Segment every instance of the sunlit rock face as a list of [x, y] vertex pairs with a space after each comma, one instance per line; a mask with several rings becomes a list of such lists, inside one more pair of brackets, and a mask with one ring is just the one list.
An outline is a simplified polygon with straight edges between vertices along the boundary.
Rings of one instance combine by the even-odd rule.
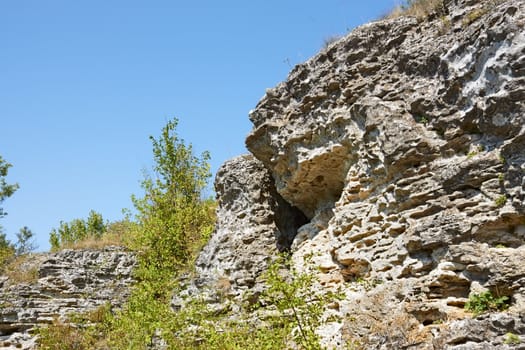
[[[306, 62], [294, 68], [286, 80], [268, 91], [250, 114], [254, 127], [246, 142], [248, 148], [268, 169], [282, 198], [305, 214], [309, 222], [298, 229], [291, 246], [297, 263], [302, 265], [302, 257], [314, 254], [313, 262], [320, 270], [321, 288], [343, 288], [349, 296], [339, 307], [341, 320], [323, 334], [334, 347], [351, 338], [368, 345], [364, 348], [465, 349], [492, 349], [503, 345], [505, 333], [524, 334], [525, 258], [525, 1], [497, 1], [447, 0], [425, 19], [403, 17], [375, 22], [359, 27]], [[487, 291], [510, 300], [509, 312], [474, 320], [462, 310], [469, 294]], [[492, 330], [484, 332], [478, 331], [482, 324]]]
[[35, 275], [33, 279], [20, 283], [6, 276], [0, 276], [0, 349], [36, 349], [36, 337], [34, 330], [56, 320], [67, 322], [72, 314], [92, 311], [108, 303], [113, 307], [118, 308], [123, 304], [129, 295], [133, 279], [132, 275], [136, 262], [135, 254], [118, 247], [108, 247], [98, 250], [64, 250], [59, 252], [34, 254], [19, 268], [21, 272], [30, 272]]
[[215, 183], [218, 203], [216, 228], [210, 240], [198, 257], [196, 264], [196, 270], [199, 276], [198, 284], [212, 286], [218, 284], [227, 289], [230, 294], [237, 295], [242, 291], [254, 287], [258, 279], [278, 253], [289, 249], [298, 227], [306, 222], [305, 214], [282, 199], [276, 190], [269, 172], [260, 161], [250, 155], [243, 155], [226, 162], [217, 172]]

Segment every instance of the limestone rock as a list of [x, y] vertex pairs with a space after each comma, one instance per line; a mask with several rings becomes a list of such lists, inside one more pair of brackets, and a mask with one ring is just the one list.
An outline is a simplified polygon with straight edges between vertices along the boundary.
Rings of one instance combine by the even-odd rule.
[[[302, 211], [311, 222], [299, 229], [292, 247], [297, 261], [306, 255], [317, 254], [312, 261], [320, 267], [321, 288], [342, 288], [348, 291], [346, 311], [341, 311], [346, 338], [366, 343], [366, 349], [404, 348], [409, 349], [465, 349], [506, 348], [501, 339], [505, 331], [523, 335], [525, 234], [525, 2], [518, 0], [446, 0], [425, 19], [402, 17], [374, 22], [358, 28], [308, 61], [295, 67], [286, 80], [268, 91], [249, 116], [255, 127], [246, 140], [247, 147], [271, 172], [278, 193], [288, 202]], [[510, 297], [513, 315], [497, 314], [482, 322], [465, 313], [463, 307], [470, 293], [489, 289], [494, 295]], [[494, 321], [511, 318], [512, 327], [495, 327]], [[369, 289], [350, 293], [359, 281], [367, 281]], [[362, 317], [363, 321], [354, 333], [349, 319]], [[450, 333], [438, 331], [434, 323], [450, 325]], [[476, 332], [481, 325], [491, 327], [491, 332]], [[453, 335], [457, 332], [472, 332], [472, 337]], [[396, 324], [403, 332], [389, 332]]]
[[278, 252], [289, 249], [298, 227], [304, 224], [306, 220], [301, 212], [284, 201], [276, 191], [271, 176], [263, 164], [252, 156], [244, 155], [233, 159], [225, 163], [217, 173], [215, 184], [218, 202], [216, 229], [210, 240], [197, 259], [196, 266], [201, 285], [222, 289], [229, 293], [238, 294], [239, 290], [245, 290], [254, 286], [258, 278]]
[[116, 247], [107, 247], [102, 250], [65, 250], [55, 253], [35, 254], [25, 268], [34, 268], [37, 272], [35, 280], [27, 283], [14, 283], [5, 277], [0, 280], [0, 349], [31, 349], [35, 347], [35, 336], [30, 332], [36, 327], [51, 323], [55, 318], [65, 322], [71, 313], [80, 313], [93, 310], [108, 303], [115, 307], [119, 307], [126, 299], [133, 281], [132, 272], [136, 262], [135, 255]]

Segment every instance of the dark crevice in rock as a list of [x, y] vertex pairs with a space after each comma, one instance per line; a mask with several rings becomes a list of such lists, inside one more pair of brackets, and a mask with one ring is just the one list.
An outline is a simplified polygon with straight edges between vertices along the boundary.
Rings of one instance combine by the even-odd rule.
[[309, 221], [305, 214], [299, 209], [291, 205], [283, 199], [277, 192], [275, 197], [277, 206], [275, 212], [275, 222], [279, 230], [276, 236], [276, 241], [277, 247], [280, 252], [289, 251], [293, 241], [297, 234], [298, 229], [309, 222]]

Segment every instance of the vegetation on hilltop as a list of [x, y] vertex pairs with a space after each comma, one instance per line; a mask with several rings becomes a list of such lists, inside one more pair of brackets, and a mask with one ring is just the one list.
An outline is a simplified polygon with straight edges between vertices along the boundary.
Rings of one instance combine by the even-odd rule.
[[[16, 244], [7, 239], [6, 235], [1, 224], [0, 225], [0, 272], [2, 272], [9, 263], [13, 261], [16, 257], [30, 252], [36, 248], [33, 241], [33, 234], [29, 228], [24, 226], [16, 234], [17, 240]], [[18, 183], [8, 184], [6, 180], [9, 169], [12, 165], [5, 161], [0, 155], [0, 205], [6, 199], [13, 195], [19, 187]], [[0, 219], [8, 214], [0, 206]]]
[[413, 16], [421, 20], [427, 17], [431, 14], [436, 12], [441, 14], [445, 11], [444, 0], [407, 0], [402, 4], [395, 7], [385, 18], [395, 18], [401, 16]]

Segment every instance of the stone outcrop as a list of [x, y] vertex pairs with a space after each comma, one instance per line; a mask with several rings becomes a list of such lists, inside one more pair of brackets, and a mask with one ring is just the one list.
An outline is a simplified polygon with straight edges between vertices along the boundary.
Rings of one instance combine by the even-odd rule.
[[34, 349], [36, 339], [32, 331], [37, 327], [52, 323], [54, 320], [67, 321], [70, 314], [92, 311], [108, 303], [115, 307], [119, 307], [126, 299], [133, 281], [132, 272], [136, 262], [135, 255], [116, 247], [107, 247], [101, 250], [66, 250], [55, 253], [35, 254], [20, 267], [20, 273], [34, 272], [34, 280], [21, 283], [16, 283], [7, 277], [0, 277], [0, 349]]
[[[330, 304], [329, 317], [319, 331], [324, 345], [331, 349], [525, 349], [525, 119], [525, 2], [521, 0], [444, 0], [423, 18], [405, 16], [378, 21], [359, 27], [306, 62], [295, 67], [285, 81], [268, 91], [249, 116], [255, 126], [245, 142], [251, 154], [231, 159], [218, 170], [215, 186], [218, 198], [217, 228], [196, 262], [196, 276], [184, 292], [218, 291], [233, 303], [247, 296], [256, 298], [263, 272], [279, 251], [290, 251], [297, 269], [318, 275], [317, 292], [340, 291], [345, 297]], [[0, 339], [5, 347], [30, 348], [35, 340], [28, 331], [38, 325], [111, 302], [118, 306], [127, 294], [135, 261], [132, 254], [109, 249], [102, 251], [68, 251], [35, 257], [39, 278], [31, 284], [10, 285], [5, 279], [0, 280]], [[471, 295], [488, 292], [507, 304], [505, 310], [494, 308], [477, 316], [464, 308]], [[173, 307], [183, 307], [184, 295], [174, 296]], [[220, 298], [209, 298], [210, 303], [221, 304]]]
[[216, 229], [210, 240], [197, 259], [196, 268], [201, 280], [196, 282], [201, 285], [217, 286], [229, 294], [236, 295], [241, 291], [254, 287], [258, 278], [278, 253], [289, 249], [298, 227], [306, 223], [306, 219], [300, 211], [289, 204], [277, 193], [269, 172], [262, 163], [250, 155], [243, 155], [226, 162], [217, 172], [215, 183], [218, 201]]
[[[508, 332], [524, 336], [525, 307], [525, 210], [525, 2], [516, 0], [446, 0], [425, 18], [403, 17], [378, 21], [358, 28], [311, 59], [295, 67], [286, 81], [269, 90], [249, 116], [255, 127], [246, 140], [247, 147], [268, 171], [280, 196], [303, 213], [309, 222], [298, 228], [290, 246], [299, 267], [306, 255], [319, 269], [320, 289], [343, 289], [348, 297], [337, 306], [340, 320], [329, 325], [322, 332], [325, 343], [339, 349], [345, 341], [358, 343], [367, 349], [481, 349], [510, 348], [503, 339]], [[201, 261], [232, 277], [239, 271], [262, 268], [265, 257], [252, 250], [257, 239], [266, 241], [261, 246], [272, 247], [277, 227], [270, 218], [274, 209], [262, 214], [252, 208], [273, 206], [245, 197], [261, 180], [237, 159], [221, 170], [218, 183], [232, 175], [230, 190], [225, 183], [217, 187], [222, 203], [219, 212], [219, 228]], [[486, 291], [510, 301], [508, 311], [475, 317], [463, 309], [469, 295]], [[267, 204], [278, 197], [264, 196]]]

